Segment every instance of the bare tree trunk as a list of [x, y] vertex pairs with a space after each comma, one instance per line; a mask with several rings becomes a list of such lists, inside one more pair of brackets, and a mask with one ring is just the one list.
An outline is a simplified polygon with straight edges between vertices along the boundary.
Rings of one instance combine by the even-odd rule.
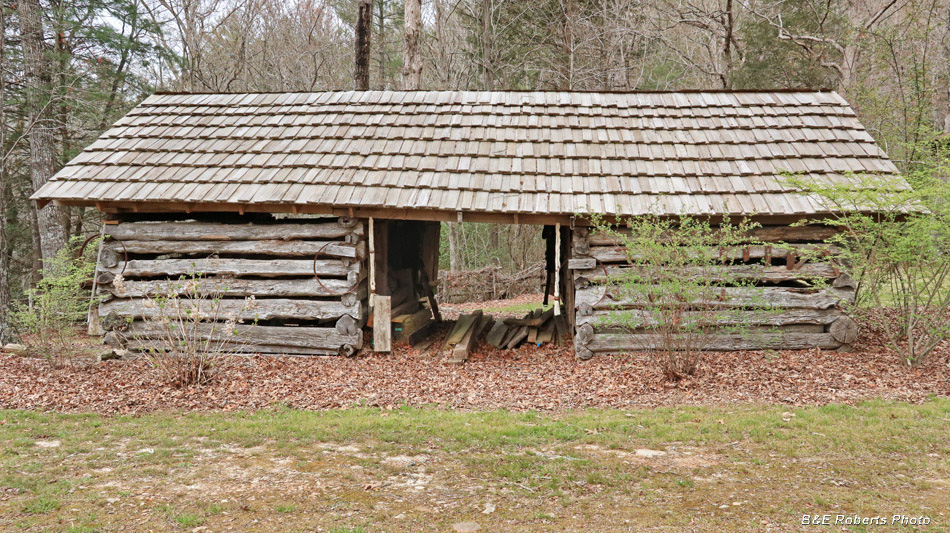
[[734, 67], [733, 52], [733, 47], [735, 24], [733, 0], [726, 0], [724, 32], [723, 54], [724, 68], [720, 75], [723, 89], [731, 89], [733, 71]]
[[[0, 345], [8, 342], [11, 337], [8, 314], [10, 306], [10, 280], [9, 243], [6, 232], [7, 222], [7, 201], [8, 177], [6, 171], [6, 157], [0, 153]], [[6, 147], [6, 128], [5, 101], [6, 96], [5, 75], [0, 71], [0, 152]], [[5, 65], [6, 56], [5, 52], [6, 20], [5, 16], [0, 16], [0, 65]]]
[[385, 5], [382, 0], [375, 5], [378, 7], [377, 14], [377, 26], [378, 38], [376, 50], [377, 54], [379, 85], [382, 89], [390, 89], [387, 68], [386, 37], [385, 33], [386, 29], [385, 20]]
[[570, 0], [562, 0], [560, 4], [561, 25], [563, 28], [563, 33], [561, 45], [562, 51], [562, 62], [560, 66], [562, 80], [559, 84], [562, 89], [569, 90], [574, 90], [575, 66], [575, 59], [576, 43], [574, 27], [576, 16], [574, 3]]
[[[24, 65], [26, 73], [27, 110], [29, 117], [30, 172], [34, 191], [43, 186], [53, 175], [56, 167], [56, 145], [50, 118], [49, 86], [51, 78], [48, 67], [49, 63], [44, 45], [42, 21], [42, 9], [38, 0], [24, 0], [19, 3], [21, 38], [24, 54]], [[41, 255], [44, 261], [50, 261], [67, 242], [68, 214], [64, 208], [51, 204], [44, 209], [38, 210], [36, 214]]]
[[372, 0], [360, 0], [358, 8], [358, 13], [356, 29], [356, 42], [355, 61], [356, 65], [355, 78], [357, 90], [369, 90], [369, 68], [371, 41], [372, 5]]
[[[30, 260], [32, 268], [30, 284], [35, 285], [42, 279], [42, 268], [43, 266], [41, 248], [41, 242], [38, 219], [39, 210], [35, 209], [30, 209], [29, 214], [31, 221], [30, 225], [32, 242], [32, 247], [30, 255]], [[29, 285], [25, 285], [27, 288]]]
[[457, 223], [447, 222], [448, 232], [450, 272], [457, 272], [459, 267], [458, 262], [458, 253], [459, 247], [457, 241]]
[[492, 32], [492, 0], [482, 0], [480, 6], [480, 14], [482, 30], [481, 41], [482, 48], [481, 52], [483, 88], [490, 91], [494, 89], [495, 84], [493, 59], [494, 55], [494, 35]]
[[421, 0], [405, 0], [404, 8], [405, 28], [405, 40], [403, 78], [403, 89], [414, 90], [420, 89], [421, 84], [422, 61], [419, 46], [422, 22], [421, 15]]

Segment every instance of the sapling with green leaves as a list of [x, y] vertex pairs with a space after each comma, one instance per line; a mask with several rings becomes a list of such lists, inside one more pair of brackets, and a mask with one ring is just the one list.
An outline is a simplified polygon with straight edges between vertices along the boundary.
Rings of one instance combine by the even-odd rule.
[[857, 284], [855, 300], [849, 311], [883, 333], [889, 347], [899, 352], [909, 364], [918, 364], [924, 361], [940, 343], [950, 338], [950, 202], [950, 184], [939, 178], [940, 170], [936, 167], [912, 173], [905, 180], [874, 175], [852, 175], [847, 183], [820, 184], [797, 176], [789, 176], [786, 182], [817, 200], [831, 214], [819, 222], [837, 227], [842, 231], [829, 241], [842, 250], [841, 257]]
[[[754, 335], [751, 325], [757, 315], [767, 313], [770, 309], [756, 286], [757, 274], [762, 265], [747, 265], [735, 269], [736, 258], [743, 258], [742, 248], [759, 244], [751, 235], [756, 224], [746, 220], [733, 224], [728, 218], [715, 225], [708, 220], [687, 216], [672, 218], [645, 216], [623, 221], [624, 230], [598, 216], [591, 216], [596, 231], [609, 237], [625, 249], [628, 265], [608, 277], [605, 288], [611, 299], [622, 303], [595, 322], [598, 329], [617, 329], [638, 335], [648, 343], [644, 347], [668, 379], [677, 380], [693, 375], [714, 334]], [[741, 291], [743, 302], [740, 306], [728, 304]]]
[[27, 291], [27, 301], [14, 305], [11, 316], [14, 329], [31, 355], [45, 358], [53, 368], [64, 368], [74, 356], [84, 352], [84, 347], [78, 342], [80, 335], [79, 326], [86, 318], [92, 296], [90, 286], [95, 267], [94, 256], [98, 241], [88, 242], [84, 248], [79, 239], [74, 239], [50, 260], [44, 261], [43, 276], [34, 287]]
[[[247, 334], [241, 332], [241, 325], [248, 321], [255, 322], [250, 316], [255, 305], [255, 297], [249, 296], [240, 301], [240, 306], [227, 305], [224, 297], [227, 291], [227, 281], [207, 278], [200, 273], [194, 272], [175, 280], [169, 281], [161, 288], [143, 299], [142, 324], [130, 324], [130, 330], [126, 335], [127, 339], [136, 349], [140, 349], [167, 382], [178, 387], [205, 384], [211, 380], [214, 372], [234, 360], [231, 356], [242, 353], [248, 342]], [[118, 276], [112, 283], [121, 291], [125, 280]]]

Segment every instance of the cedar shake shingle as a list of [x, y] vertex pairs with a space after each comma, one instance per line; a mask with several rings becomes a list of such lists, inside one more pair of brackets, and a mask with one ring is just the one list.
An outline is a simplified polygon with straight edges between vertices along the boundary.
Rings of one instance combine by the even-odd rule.
[[847, 182], [849, 173], [873, 172], [895, 176], [899, 172], [858, 121], [848, 104], [835, 92], [645, 92], [621, 93], [424, 91], [244, 94], [157, 94], [147, 98], [62, 169], [33, 198], [91, 204], [113, 200], [128, 202], [186, 202], [294, 204], [373, 208], [393, 207], [444, 211], [559, 214], [613, 211], [618, 215], [661, 214], [728, 214], [805, 215], [821, 210], [814, 199], [794, 194], [781, 180], [789, 171], [826, 183]]

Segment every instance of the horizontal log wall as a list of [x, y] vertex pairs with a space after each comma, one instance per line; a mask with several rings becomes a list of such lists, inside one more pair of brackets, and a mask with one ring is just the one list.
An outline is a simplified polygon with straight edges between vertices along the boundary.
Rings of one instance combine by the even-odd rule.
[[[105, 297], [97, 309], [102, 333], [112, 329], [106, 340], [123, 344], [132, 349], [143, 349], [158, 342], [163, 336], [155, 320], [163, 314], [216, 314], [220, 321], [235, 317], [243, 321], [234, 329], [233, 342], [224, 343], [224, 350], [240, 352], [307, 355], [353, 354], [363, 346], [362, 327], [367, 319], [367, 239], [364, 221], [343, 218], [281, 219], [260, 217], [232, 217], [226, 221], [190, 220], [109, 220], [96, 274], [99, 293]], [[221, 324], [201, 324], [195, 339], [220, 341], [232, 337]], [[202, 293], [214, 292], [219, 301], [188, 297], [196, 291], [189, 278], [197, 272]], [[162, 303], [169, 296], [182, 296]]]
[[[755, 240], [768, 243], [726, 251], [728, 258], [734, 262], [724, 280], [744, 280], [743, 286], [724, 286], [718, 289], [715, 298], [703, 303], [728, 312], [717, 314], [715, 325], [722, 326], [722, 333], [705, 336], [703, 343], [706, 350], [805, 349], [809, 348], [832, 349], [846, 347], [856, 340], [856, 325], [842, 310], [841, 303], [854, 299], [854, 283], [834, 259], [841, 251], [823, 242], [835, 235], [835, 228], [823, 226], [767, 226], [753, 230]], [[575, 346], [579, 357], [587, 358], [596, 353], [617, 353], [660, 348], [662, 344], [655, 334], [651, 334], [649, 313], [642, 311], [644, 302], [614, 294], [620, 291], [610, 288], [610, 280], [619, 278], [631, 267], [626, 249], [609, 236], [588, 228], [577, 228], [574, 233], [571, 258], [568, 263], [575, 285]], [[622, 317], [638, 319], [643, 329], [633, 330], [620, 326]], [[701, 274], [687, 271], [684, 276]], [[762, 307], [771, 308], [763, 313]]]

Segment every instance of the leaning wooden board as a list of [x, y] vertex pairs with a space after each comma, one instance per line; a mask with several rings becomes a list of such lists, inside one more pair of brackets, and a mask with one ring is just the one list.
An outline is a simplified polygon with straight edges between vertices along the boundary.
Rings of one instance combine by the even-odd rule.
[[480, 337], [482, 331], [492, 319], [491, 315], [481, 314], [476, 320], [472, 321], [462, 337], [452, 350], [450, 355], [446, 360], [447, 363], [454, 364], [460, 364], [466, 361], [474, 349]]

